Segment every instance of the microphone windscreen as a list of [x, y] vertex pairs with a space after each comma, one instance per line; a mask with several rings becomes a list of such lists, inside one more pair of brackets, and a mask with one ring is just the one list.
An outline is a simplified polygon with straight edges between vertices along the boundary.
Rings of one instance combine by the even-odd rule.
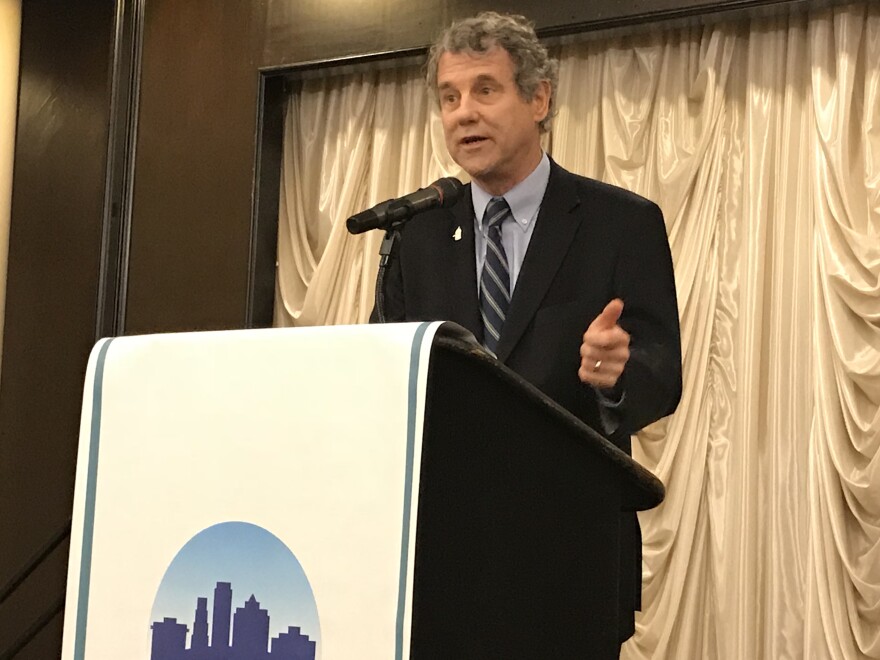
[[444, 177], [431, 184], [431, 187], [437, 189], [440, 194], [442, 208], [447, 208], [453, 205], [460, 199], [464, 186], [461, 181], [453, 177]]

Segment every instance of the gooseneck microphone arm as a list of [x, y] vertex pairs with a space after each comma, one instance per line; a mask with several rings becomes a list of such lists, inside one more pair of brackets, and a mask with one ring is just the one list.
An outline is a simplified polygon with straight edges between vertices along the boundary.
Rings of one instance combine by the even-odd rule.
[[416, 215], [434, 208], [446, 208], [455, 204], [461, 196], [464, 186], [458, 179], [448, 177], [439, 180], [428, 186], [397, 199], [386, 201], [347, 219], [346, 226], [350, 233], [357, 234], [374, 229], [382, 229], [386, 232], [379, 250], [380, 259], [376, 282], [375, 299], [376, 316], [379, 323], [387, 322], [385, 303], [385, 279], [389, 265], [396, 256], [401, 226]]
[[380, 258], [375, 289], [375, 306], [377, 319], [379, 323], [387, 323], [385, 305], [385, 278], [387, 271], [389, 265], [396, 256], [400, 233], [397, 228], [393, 228], [386, 231], [379, 249]]

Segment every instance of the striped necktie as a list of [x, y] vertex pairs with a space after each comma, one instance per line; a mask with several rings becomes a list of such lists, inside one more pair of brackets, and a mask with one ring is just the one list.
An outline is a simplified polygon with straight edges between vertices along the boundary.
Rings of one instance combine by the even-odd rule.
[[501, 239], [501, 227], [503, 222], [511, 216], [510, 209], [504, 197], [493, 197], [486, 208], [483, 219], [483, 225], [487, 230], [486, 256], [480, 280], [480, 295], [481, 313], [484, 326], [484, 346], [495, 355], [497, 346], [510, 302], [510, 278], [507, 257]]

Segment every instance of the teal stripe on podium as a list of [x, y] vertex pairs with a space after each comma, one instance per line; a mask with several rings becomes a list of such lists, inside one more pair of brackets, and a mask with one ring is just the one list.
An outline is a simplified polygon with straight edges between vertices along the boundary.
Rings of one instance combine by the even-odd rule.
[[106, 354], [113, 339], [108, 339], [101, 347], [96, 363], [93, 386], [92, 411], [86, 492], [80, 567], [78, 601], [77, 605], [74, 650], [74, 660], [84, 660], [85, 656], [84, 651], [87, 622], [94, 523], [94, 516], [99, 443], [101, 423], [103, 378]]
[[406, 595], [406, 583], [409, 561], [409, 549], [410, 527], [413, 494], [412, 490], [414, 451], [416, 428], [416, 416], [418, 397], [419, 363], [423, 338], [431, 322], [424, 322], [416, 329], [411, 348], [411, 356], [408, 391], [407, 434], [406, 457], [401, 548], [401, 557], [395, 647], [395, 660], [402, 660]]

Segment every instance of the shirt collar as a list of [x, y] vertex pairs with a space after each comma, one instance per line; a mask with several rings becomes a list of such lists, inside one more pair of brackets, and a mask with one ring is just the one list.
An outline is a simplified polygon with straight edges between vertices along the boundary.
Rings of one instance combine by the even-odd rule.
[[[550, 165], [549, 158], [546, 153], [542, 153], [542, 158], [530, 175], [503, 195], [517, 224], [521, 229], [526, 230], [531, 222], [535, 219], [547, 188], [550, 172]], [[482, 232], [482, 220], [486, 207], [493, 196], [481, 188], [476, 182], [472, 182], [471, 187], [473, 206], [478, 228]]]

